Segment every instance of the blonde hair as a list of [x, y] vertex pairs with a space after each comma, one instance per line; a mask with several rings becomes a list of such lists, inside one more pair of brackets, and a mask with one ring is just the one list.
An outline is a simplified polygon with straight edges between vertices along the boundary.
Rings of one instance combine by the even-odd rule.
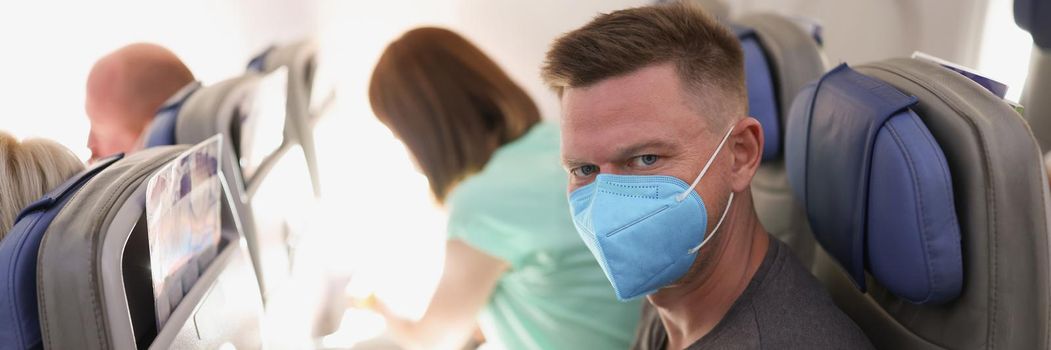
[[55, 142], [43, 139], [29, 139], [21, 142], [10, 134], [0, 131], [0, 195], [0, 239], [4, 238], [12, 227], [17, 216], [24, 207], [37, 200], [49, 191], [60, 185], [69, 178], [83, 169], [84, 165], [70, 150]]

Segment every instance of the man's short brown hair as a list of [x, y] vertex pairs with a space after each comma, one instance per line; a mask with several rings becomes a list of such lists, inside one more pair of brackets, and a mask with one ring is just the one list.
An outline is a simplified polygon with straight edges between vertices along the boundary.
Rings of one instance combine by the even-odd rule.
[[716, 93], [700, 105], [707, 109], [716, 108], [714, 112], [723, 114], [720, 119], [738, 118], [747, 112], [747, 93], [744, 81], [743, 53], [736, 36], [697, 6], [681, 2], [627, 9], [600, 15], [584, 26], [557, 39], [548, 52], [542, 75], [547, 84], [560, 95], [565, 88], [586, 87], [606, 79], [631, 73], [641, 68], [656, 64], [673, 63], [685, 87], [699, 96]]

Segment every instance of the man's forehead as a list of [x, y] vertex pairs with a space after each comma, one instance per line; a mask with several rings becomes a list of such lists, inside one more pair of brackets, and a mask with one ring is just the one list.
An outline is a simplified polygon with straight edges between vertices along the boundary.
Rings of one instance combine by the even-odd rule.
[[579, 121], [583, 117], [607, 117], [611, 114], [616, 115], [627, 113], [639, 114], [661, 106], [674, 107], [669, 104], [681, 104], [685, 102], [679, 80], [671, 63], [646, 67], [625, 75], [608, 78], [587, 86], [566, 88], [562, 95], [563, 114], [571, 122]]
[[656, 144], [675, 145], [688, 142], [708, 125], [694, 106], [686, 101], [689, 95], [682, 92], [673, 65], [645, 68], [627, 75], [608, 79], [586, 87], [566, 89], [562, 97], [563, 119], [563, 150], [567, 159], [589, 159], [593, 161], [605, 161], [628, 148], [643, 144]]

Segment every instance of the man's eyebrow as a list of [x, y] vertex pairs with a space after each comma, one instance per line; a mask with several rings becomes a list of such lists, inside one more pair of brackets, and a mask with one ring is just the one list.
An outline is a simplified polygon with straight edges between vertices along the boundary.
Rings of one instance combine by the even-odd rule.
[[[646, 150], [673, 150], [677, 147], [674, 144], [660, 140], [650, 140], [631, 145], [623, 148], [616, 152], [613, 161], [622, 161], [640, 155], [640, 153]], [[568, 170], [587, 165], [594, 165], [593, 162], [568, 157], [562, 159], [563, 166]]]
[[676, 148], [673, 144], [660, 140], [650, 140], [628, 146], [617, 150], [614, 154], [616, 155], [614, 159], [619, 160], [623, 160], [640, 155], [641, 151], [654, 149], [659, 150], [668, 150]]
[[561, 161], [563, 165], [567, 170], [572, 169], [586, 165], [592, 165], [592, 163], [585, 161], [572, 158], [566, 158]]

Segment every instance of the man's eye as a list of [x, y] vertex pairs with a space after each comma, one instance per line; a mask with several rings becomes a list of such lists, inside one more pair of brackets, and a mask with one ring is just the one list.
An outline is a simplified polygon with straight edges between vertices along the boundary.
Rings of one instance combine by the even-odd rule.
[[630, 166], [637, 168], [643, 168], [652, 166], [658, 161], [660, 157], [655, 155], [641, 155], [643, 156], [638, 156], [634, 158], [630, 161]]
[[598, 167], [594, 165], [586, 165], [575, 168], [571, 170], [572, 175], [579, 177], [587, 177], [593, 174], [598, 172]]

